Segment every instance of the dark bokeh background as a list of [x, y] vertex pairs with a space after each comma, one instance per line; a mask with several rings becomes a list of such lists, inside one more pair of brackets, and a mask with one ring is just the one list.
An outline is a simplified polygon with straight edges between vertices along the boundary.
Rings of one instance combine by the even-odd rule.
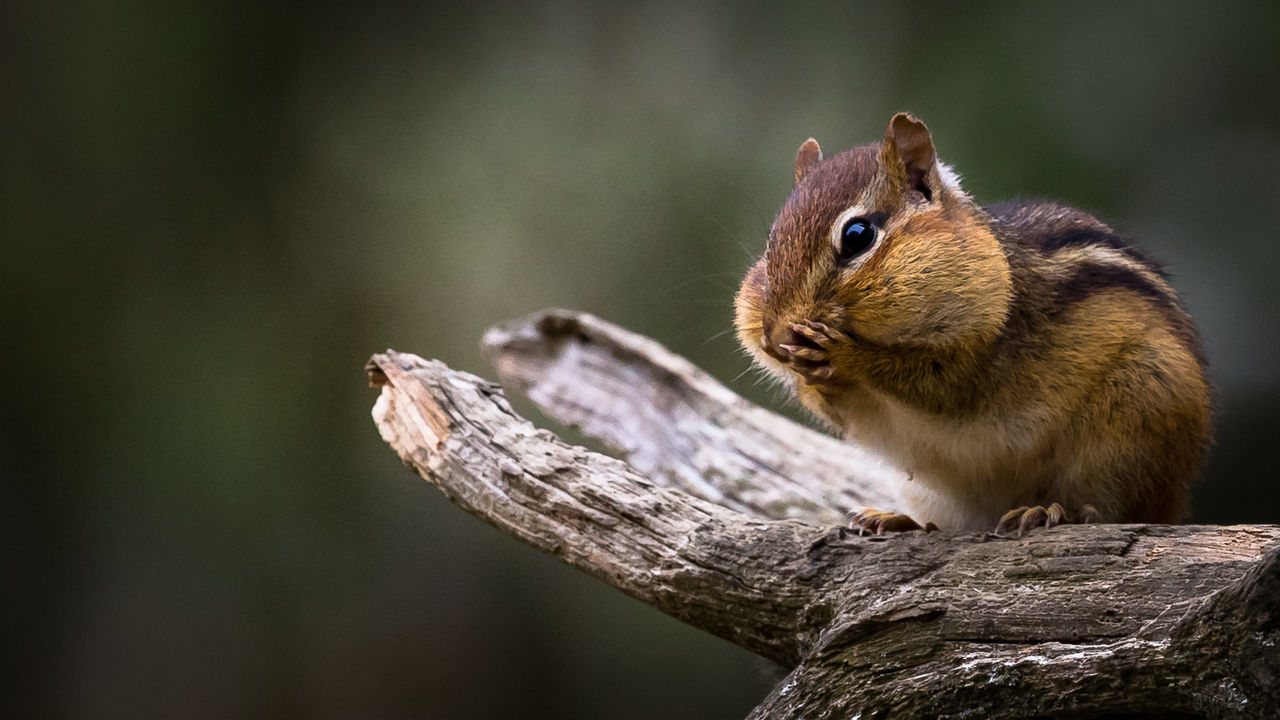
[[[747, 366], [729, 335], [731, 294], [788, 189], [794, 148], [812, 134], [830, 151], [877, 138], [894, 110], [918, 112], [977, 198], [1050, 195], [1098, 212], [1168, 261], [1205, 334], [1221, 404], [1219, 443], [1195, 500], [1199, 522], [1277, 522], [1280, 506], [1271, 457], [1279, 391], [1277, 305], [1280, 295], [1280, 24], [1273, 3], [1035, 3], [1023, 4], [849, 3], [820, 7], [672, 3], [608, 9], [567, 1], [533, 6], [235, 3], [200, 0], [44, 3], [20, 0], [0, 8], [0, 337], [3, 341], [0, 527], [6, 666], [0, 713], [10, 717], [676, 717], [741, 718], [768, 687], [749, 654], [660, 615], [469, 518], [408, 472], [376, 436], [362, 363], [388, 345], [490, 376], [476, 348], [484, 327], [553, 304], [585, 309], [658, 338], [728, 382]], [[763, 403], [776, 401], [746, 378], [731, 385]]]

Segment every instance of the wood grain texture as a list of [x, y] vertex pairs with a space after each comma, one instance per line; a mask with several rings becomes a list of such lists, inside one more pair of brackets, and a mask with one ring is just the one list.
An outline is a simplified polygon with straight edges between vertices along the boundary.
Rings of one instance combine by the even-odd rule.
[[[915, 533], [861, 538], [830, 522], [843, 513], [810, 508], [834, 491], [810, 469], [778, 496], [759, 485], [829, 449], [824, 439], [809, 444], [811, 432], [748, 404], [657, 345], [604, 324], [588, 326], [583, 350], [580, 318], [565, 326], [563, 314], [552, 314], [544, 342], [509, 328], [487, 340], [494, 358], [522, 345], [522, 360], [503, 374], [568, 400], [542, 402], [571, 410], [605, 387], [627, 398], [620, 409], [579, 411], [585, 430], [599, 429], [648, 469], [571, 446], [515, 415], [498, 386], [435, 362], [390, 351], [369, 361], [370, 379], [381, 390], [373, 415], [383, 437], [406, 463], [466, 511], [683, 621], [793, 669], [752, 714], [752, 718], [988, 717], [1097, 717], [1113, 714], [1207, 717], [1279, 717], [1280, 639], [1280, 528], [1131, 525], [1063, 526], [1015, 540], [987, 534]], [[800, 437], [781, 461], [762, 471], [752, 463], [760, 443], [786, 444], [767, 437], [774, 421], [787, 438]], [[684, 475], [701, 467], [730, 469], [705, 488]], [[531, 369], [539, 364], [550, 374], [579, 368], [549, 384]], [[653, 439], [665, 413], [679, 433]], [[678, 440], [681, 432], [708, 439], [708, 446]], [[803, 511], [782, 509], [783, 498], [799, 498]], [[594, 392], [568, 387], [575, 382], [600, 383]], [[758, 433], [752, 443], [733, 440], [738, 432]], [[647, 419], [628, 424], [627, 413]]]
[[603, 441], [636, 468], [656, 481], [728, 507], [772, 519], [798, 518], [825, 523], [843, 523], [848, 513], [868, 507], [892, 508], [897, 503], [892, 488], [903, 474], [860, 447], [814, 431], [746, 401], [696, 367], [654, 341], [582, 312], [547, 310], [486, 333], [481, 345], [503, 384], [526, 395], [550, 417]]

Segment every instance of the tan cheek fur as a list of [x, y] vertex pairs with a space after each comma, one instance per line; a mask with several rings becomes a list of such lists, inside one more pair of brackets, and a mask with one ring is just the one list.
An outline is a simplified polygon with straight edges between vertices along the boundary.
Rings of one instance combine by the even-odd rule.
[[1011, 271], [996, 239], [981, 225], [971, 222], [958, 222], [942, 209], [911, 215], [905, 222], [887, 227], [882, 249], [862, 266], [837, 294], [838, 304], [848, 307], [844, 320], [858, 334], [881, 344], [921, 344], [942, 345], [966, 341], [985, 342], [999, 332], [1007, 314], [1012, 290]]
[[781, 380], [790, 382], [793, 376], [783, 365], [763, 352], [761, 344], [766, 296], [766, 260], [762, 257], [749, 269], [734, 299], [735, 325], [740, 345], [752, 358], [755, 363]]

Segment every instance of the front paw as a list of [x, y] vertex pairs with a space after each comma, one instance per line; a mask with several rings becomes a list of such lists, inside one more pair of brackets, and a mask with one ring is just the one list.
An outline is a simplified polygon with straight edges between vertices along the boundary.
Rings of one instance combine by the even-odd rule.
[[907, 532], [917, 530], [923, 530], [930, 532], [937, 530], [937, 526], [930, 522], [923, 526], [906, 514], [895, 512], [888, 512], [871, 509], [865, 509], [850, 516], [849, 521], [851, 528], [857, 530], [859, 535], [868, 534], [879, 535], [891, 532]]
[[809, 321], [802, 323], [793, 323], [785, 341], [772, 346], [767, 339], [762, 339], [762, 347], [765, 352], [781, 362], [811, 385], [835, 385], [838, 380], [833, 362], [835, 356], [848, 338], [841, 332], [820, 322]]

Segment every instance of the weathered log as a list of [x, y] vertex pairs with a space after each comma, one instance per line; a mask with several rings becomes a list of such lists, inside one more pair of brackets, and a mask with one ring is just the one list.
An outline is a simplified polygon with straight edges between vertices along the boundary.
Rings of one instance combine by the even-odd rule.
[[583, 313], [553, 309], [487, 332], [481, 345], [503, 384], [524, 393], [549, 416], [603, 441], [640, 471], [673, 487], [737, 510], [775, 519], [795, 518], [824, 523], [842, 523], [848, 511], [895, 505], [892, 489], [902, 473], [856, 445], [831, 438], [746, 401], [702, 371], [654, 341]]
[[409, 465], [440, 488], [450, 500], [489, 523], [667, 613], [783, 663], [794, 664], [800, 657], [804, 640], [779, 629], [800, 627], [798, 616], [806, 610], [810, 595], [796, 588], [796, 579], [806, 555], [809, 527], [799, 523], [758, 521], [692, 496], [655, 486], [624, 462], [566, 444], [514, 414], [500, 388], [471, 375], [450, 370], [441, 363], [390, 351], [371, 360], [371, 378], [383, 389], [372, 413], [383, 437]]
[[[462, 508], [673, 616], [793, 669], [751, 715], [762, 718], [1097, 716], [1135, 714], [1262, 718], [1280, 716], [1280, 657], [1274, 645], [1280, 638], [1280, 527], [1214, 527], [1135, 525], [1065, 526], [1010, 540], [987, 534], [929, 533], [860, 538], [830, 522], [868, 494], [832, 490], [830, 479], [805, 470], [806, 453], [831, 451], [826, 438], [753, 407], [656, 344], [594, 319], [558, 312], [488, 337], [487, 348], [504, 375], [519, 380], [551, 413], [628, 450], [631, 464], [569, 445], [515, 415], [499, 387], [436, 362], [390, 351], [369, 361], [371, 382], [382, 389], [373, 414], [380, 431], [400, 457]], [[798, 476], [775, 495], [768, 485], [798, 465]], [[593, 406], [590, 401], [615, 392], [625, 404]], [[762, 444], [783, 460], [756, 463]], [[836, 511], [814, 507], [828, 498], [842, 498]], [[690, 475], [696, 468], [710, 468], [705, 485]], [[803, 511], [778, 505], [794, 497]], [[855, 486], [865, 476], [843, 469]], [[680, 441], [685, 432], [707, 446]]]

